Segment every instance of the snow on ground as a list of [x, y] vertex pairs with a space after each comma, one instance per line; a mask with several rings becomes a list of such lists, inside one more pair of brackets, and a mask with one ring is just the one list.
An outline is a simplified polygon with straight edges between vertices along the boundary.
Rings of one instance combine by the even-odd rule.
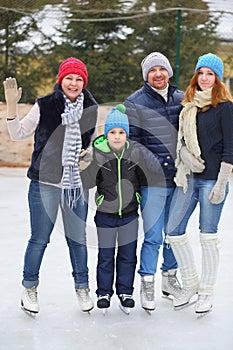
[[[233, 268], [232, 248], [233, 244], [232, 226], [233, 204], [233, 190], [229, 195], [223, 214], [219, 229], [221, 237], [221, 257], [213, 311], [202, 319], [197, 320], [192, 306], [180, 311], [173, 311], [171, 301], [161, 298], [160, 286], [161, 278], [159, 270], [156, 277], [157, 308], [150, 317], [140, 308], [139, 297], [140, 279], [136, 273], [135, 288], [136, 306], [128, 317], [118, 308], [118, 301], [116, 297], [112, 297], [112, 305], [106, 317], [96, 308], [89, 314], [82, 313], [79, 308], [74, 291], [67, 246], [66, 246], [59, 221], [52, 235], [51, 243], [48, 247], [42, 264], [39, 291], [39, 297], [41, 310], [35, 320], [30, 318], [21, 311], [20, 306], [21, 285], [23, 257], [29, 233], [29, 227], [27, 197], [27, 192], [29, 181], [26, 177], [26, 169], [10, 168], [0, 168], [0, 211], [1, 215], [0, 276], [1, 285], [0, 290], [0, 315], [1, 319], [0, 338], [0, 350], [87, 350], [91, 349], [100, 350], [177, 350], [181, 349], [198, 350], [229, 350], [233, 348], [233, 335], [232, 331], [233, 317], [233, 284], [231, 279]], [[96, 286], [95, 277], [97, 251], [96, 246], [96, 234], [93, 221], [94, 207], [90, 211], [88, 219], [88, 228], [90, 283], [92, 297], [96, 303], [95, 290]], [[198, 239], [198, 224], [197, 219], [198, 209], [189, 222], [189, 230], [198, 262], [200, 258], [200, 249]], [[140, 226], [139, 248], [142, 240], [142, 230]], [[231, 189], [233, 185], [233, 174], [231, 180]]]

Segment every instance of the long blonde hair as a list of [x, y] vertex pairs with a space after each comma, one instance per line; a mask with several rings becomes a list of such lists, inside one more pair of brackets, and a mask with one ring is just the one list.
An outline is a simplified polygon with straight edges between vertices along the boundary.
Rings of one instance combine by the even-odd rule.
[[[215, 83], [212, 89], [212, 98], [211, 105], [205, 107], [201, 109], [203, 112], [207, 110], [212, 106], [215, 107], [221, 102], [229, 101], [233, 102], [233, 98], [229, 90], [226, 85], [222, 82], [220, 81], [219, 77], [215, 73]], [[189, 102], [191, 102], [194, 98], [195, 92], [199, 89], [198, 82], [198, 75], [199, 71], [196, 71], [192, 78], [188, 87], [185, 92], [184, 97], [181, 103], [184, 105]]]

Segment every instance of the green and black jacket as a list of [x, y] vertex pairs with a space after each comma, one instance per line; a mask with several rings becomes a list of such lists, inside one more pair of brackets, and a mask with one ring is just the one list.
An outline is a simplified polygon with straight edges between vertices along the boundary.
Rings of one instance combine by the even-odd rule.
[[93, 141], [93, 160], [91, 164], [82, 174], [83, 186], [86, 188], [91, 188], [97, 185], [97, 190], [95, 196], [97, 210], [112, 215], [127, 216], [137, 212], [141, 198], [140, 191], [140, 187], [147, 185], [145, 166], [145, 164], [142, 153], [140, 149], [135, 141], [127, 140], [125, 149], [118, 154], [114, 153], [109, 147], [107, 139], [102, 134]]

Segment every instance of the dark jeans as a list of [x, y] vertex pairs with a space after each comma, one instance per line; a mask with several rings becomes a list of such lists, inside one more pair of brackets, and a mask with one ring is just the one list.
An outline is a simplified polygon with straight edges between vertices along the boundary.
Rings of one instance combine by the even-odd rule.
[[114, 272], [116, 268], [116, 278], [115, 282], [117, 295], [122, 294], [127, 294], [132, 295], [137, 259], [136, 252], [137, 246], [138, 224], [138, 217], [137, 213], [128, 217], [122, 218], [115, 216], [114, 217], [104, 213], [96, 212], [95, 221], [97, 228], [99, 252], [98, 253], [97, 278], [97, 288], [96, 293], [98, 296], [108, 294], [111, 296], [113, 295]]

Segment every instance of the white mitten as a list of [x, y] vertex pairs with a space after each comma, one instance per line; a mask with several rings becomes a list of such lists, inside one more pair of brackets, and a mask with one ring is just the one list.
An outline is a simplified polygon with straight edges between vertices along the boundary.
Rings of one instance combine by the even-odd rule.
[[229, 180], [230, 175], [232, 171], [232, 164], [227, 163], [225, 162], [221, 162], [221, 165], [217, 180], [209, 196], [209, 198], [210, 202], [214, 204], [218, 204], [222, 202], [224, 200], [226, 191], [226, 187], [227, 183]]
[[86, 169], [91, 163], [93, 158], [93, 154], [92, 149], [85, 149], [87, 150], [82, 150], [80, 154], [79, 166], [79, 170], [82, 171]]
[[182, 146], [180, 152], [180, 157], [183, 163], [194, 173], [200, 173], [204, 171], [205, 167], [205, 165], [199, 160], [189, 152], [186, 146]]
[[3, 82], [5, 97], [6, 102], [7, 106], [7, 119], [13, 119], [16, 117], [17, 111], [17, 104], [21, 97], [22, 93], [22, 87], [18, 88], [16, 79], [14, 78], [9, 77]]

